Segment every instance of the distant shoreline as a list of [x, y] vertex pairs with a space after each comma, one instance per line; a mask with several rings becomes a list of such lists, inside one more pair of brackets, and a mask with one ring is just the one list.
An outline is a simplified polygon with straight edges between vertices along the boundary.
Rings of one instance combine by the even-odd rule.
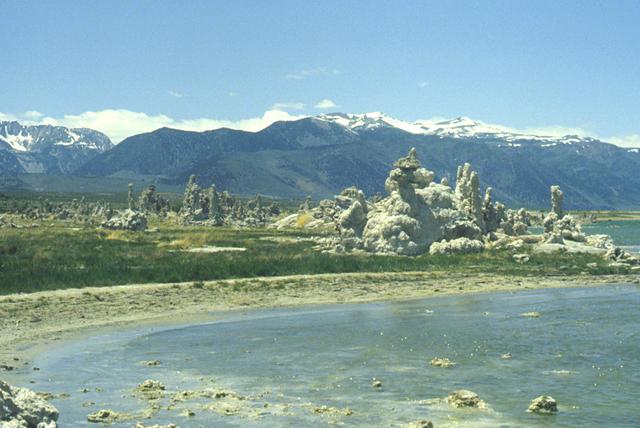
[[179, 326], [214, 320], [211, 314], [234, 310], [326, 304], [358, 303], [389, 300], [407, 300], [433, 296], [553, 288], [585, 287], [613, 284], [640, 283], [640, 277], [632, 275], [618, 275], [594, 276], [590, 275], [531, 277], [485, 274], [470, 274], [439, 272], [405, 272], [401, 273], [362, 273], [307, 275], [169, 284], [150, 284], [58, 290], [0, 296], [0, 364], [18, 368], [36, 355], [67, 340], [108, 331], [139, 326]]

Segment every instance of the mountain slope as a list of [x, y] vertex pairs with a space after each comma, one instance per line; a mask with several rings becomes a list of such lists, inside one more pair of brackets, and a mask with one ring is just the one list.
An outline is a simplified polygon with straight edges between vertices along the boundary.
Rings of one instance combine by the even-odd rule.
[[95, 156], [112, 148], [113, 145], [108, 137], [100, 132], [84, 128], [73, 129], [59, 126], [43, 125], [25, 126], [15, 122], [0, 122], [0, 174], [29, 173], [69, 174]]
[[310, 194], [315, 198], [332, 196], [346, 186], [357, 185], [369, 195], [383, 191], [383, 184], [392, 162], [415, 146], [424, 165], [453, 183], [458, 164], [470, 162], [479, 173], [483, 187], [493, 186], [498, 198], [512, 205], [547, 207], [550, 184], [560, 184], [565, 191], [568, 208], [640, 208], [640, 154], [636, 151], [621, 148], [591, 138], [536, 136], [515, 133], [507, 129], [463, 118], [439, 122], [420, 121], [413, 123], [402, 122], [379, 113], [360, 115], [335, 113], [291, 122], [278, 122], [256, 133], [222, 129], [198, 133], [163, 128], [150, 133], [130, 137], [111, 150], [92, 159], [76, 172], [86, 175], [130, 177], [152, 177], [174, 184], [183, 184], [193, 172], [205, 186], [214, 181], [219, 188], [245, 195], [259, 193], [270, 196], [299, 198]]

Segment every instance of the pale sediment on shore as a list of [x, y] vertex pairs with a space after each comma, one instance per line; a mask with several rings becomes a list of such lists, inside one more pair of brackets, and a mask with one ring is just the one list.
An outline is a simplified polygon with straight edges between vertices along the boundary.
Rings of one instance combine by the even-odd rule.
[[440, 272], [406, 272], [402, 273], [364, 273], [307, 275], [167, 284], [152, 284], [58, 290], [26, 294], [0, 296], [0, 365], [10, 366], [18, 356], [21, 361], [55, 341], [85, 332], [94, 333], [100, 328], [148, 323], [165, 325], [193, 323], [210, 319], [209, 313], [245, 308], [278, 307], [310, 304], [351, 303], [381, 300], [408, 299], [441, 295], [496, 291], [513, 291], [527, 289], [593, 286], [611, 283], [631, 283], [638, 278], [630, 275], [529, 277], [486, 274], [468, 274]]

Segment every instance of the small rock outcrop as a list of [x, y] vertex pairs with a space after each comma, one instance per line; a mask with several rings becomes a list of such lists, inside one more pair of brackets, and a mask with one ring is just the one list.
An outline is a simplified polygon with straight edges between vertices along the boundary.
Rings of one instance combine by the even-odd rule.
[[554, 413], [558, 411], [557, 406], [556, 400], [552, 397], [543, 395], [538, 397], [533, 400], [527, 410], [528, 412], [539, 413]]
[[458, 408], [462, 408], [466, 407], [471, 408], [476, 408], [483, 409], [488, 407], [485, 402], [479, 398], [477, 394], [471, 391], [467, 390], [458, 390], [454, 391], [447, 396], [447, 402], [452, 406]]
[[434, 243], [430, 246], [429, 253], [432, 254], [465, 254], [482, 252], [484, 249], [484, 243], [479, 240], [473, 240], [463, 237], [464, 238], [459, 238], [448, 241], [444, 240]]
[[40, 395], [28, 389], [12, 386], [0, 380], [0, 426], [4, 427], [19, 428], [56, 428], [59, 414], [58, 410], [50, 404]]
[[551, 210], [548, 215], [544, 218], [543, 223], [546, 243], [551, 243], [560, 244], [566, 239], [577, 242], [586, 242], [586, 237], [582, 232], [580, 226], [571, 215], [565, 215], [563, 207], [564, 195], [560, 187], [555, 185], [550, 187], [551, 199]]
[[447, 358], [439, 358], [435, 357], [437, 358], [433, 358], [430, 362], [431, 365], [436, 367], [447, 368], [453, 367], [457, 364], [456, 363]]
[[101, 224], [102, 227], [106, 229], [117, 230], [143, 231], [147, 229], [147, 216], [141, 212], [128, 209], [119, 213]]
[[133, 419], [133, 415], [117, 412], [110, 409], [102, 409], [87, 415], [87, 421], [93, 423], [107, 424], [111, 424], [117, 422], [127, 421]]

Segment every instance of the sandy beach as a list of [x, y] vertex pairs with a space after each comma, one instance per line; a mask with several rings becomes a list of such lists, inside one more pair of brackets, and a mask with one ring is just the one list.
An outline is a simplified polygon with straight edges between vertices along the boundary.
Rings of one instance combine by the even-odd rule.
[[113, 329], [145, 325], [168, 326], [195, 323], [210, 319], [209, 314], [241, 309], [339, 303], [353, 303], [385, 300], [412, 299], [440, 295], [549, 288], [596, 286], [605, 284], [640, 283], [638, 276], [623, 275], [595, 276], [516, 277], [487, 274], [466, 274], [408, 272], [404, 273], [370, 273], [307, 275], [169, 284], [152, 284], [60, 290], [26, 294], [14, 294], [0, 297], [0, 362], [4, 370], [26, 363], [30, 358], [62, 340]]

